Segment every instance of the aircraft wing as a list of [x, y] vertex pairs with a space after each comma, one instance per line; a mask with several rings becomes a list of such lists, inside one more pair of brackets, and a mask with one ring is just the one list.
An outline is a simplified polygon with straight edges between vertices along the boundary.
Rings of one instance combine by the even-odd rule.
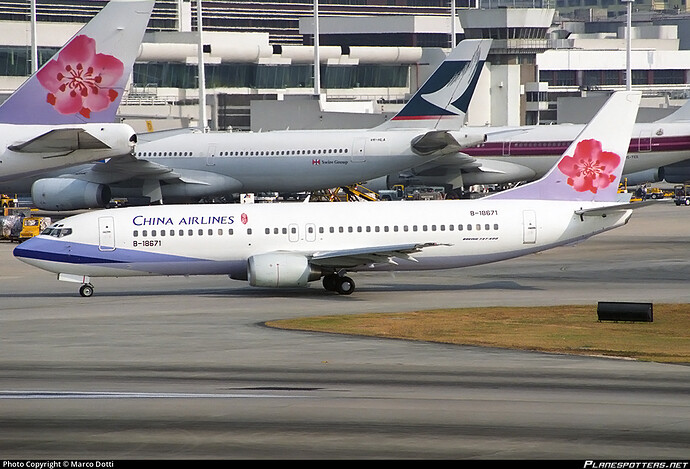
[[110, 149], [111, 147], [86, 131], [82, 128], [62, 128], [51, 130], [27, 141], [10, 145], [9, 149], [15, 152], [30, 153], [39, 153], [68, 152], [79, 150], [89, 150]]
[[415, 243], [413, 244], [408, 244], [384, 246], [378, 246], [354, 249], [327, 251], [315, 252], [310, 257], [310, 262], [315, 265], [324, 267], [339, 268], [351, 268], [364, 265], [385, 263], [396, 264], [395, 258], [416, 261], [412, 255], [426, 248], [441, 245], [437, 243]]
[[460, 170], [474, 169], [480, 167], [481, 163], [475, 158], [461, 152], [456, 152], [452, 154], [442, 156], [434, 160], [414, 167], [413, 172], [417, 175], [438, 175], [451, 173], [455, 175]]
[[478, 184], [500, 184], [508, 182], [527, 181], [533, 180], [536, 175], [535, 171], [526, 166], [498, 159], [494, 160], [486, 158], [475, 158], [461, 152], [450, 155], [447, 155], [414, 167], [399, 173], [400, 177], [412, 179], [418, 178], [423, 179], [425, 184], [436, 185], [450, 184], [456, 186], [463, 184], [469, 185]]
[[181, 176], [172, 169], [163, 165], [143, 159], [139, 159], [130, 154], [126, 156], [111, 159], [104, 163], [93, 164], [88, 170], [72, 175], [76, 178], [96, 183], [107, 184], [112, 184], [131, 179], [156, 179], [160, 180], [181, 179]]

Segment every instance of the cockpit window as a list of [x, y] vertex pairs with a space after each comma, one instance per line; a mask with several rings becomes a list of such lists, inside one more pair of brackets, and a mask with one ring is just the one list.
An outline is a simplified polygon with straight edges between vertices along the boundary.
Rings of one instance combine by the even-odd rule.
[[71, 228], [48, 227], [40, 234], [60, 238], [70, 235], [72, 232]]

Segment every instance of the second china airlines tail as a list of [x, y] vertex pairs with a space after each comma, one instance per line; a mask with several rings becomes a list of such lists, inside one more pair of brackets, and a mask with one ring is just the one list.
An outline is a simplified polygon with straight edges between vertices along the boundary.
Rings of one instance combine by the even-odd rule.
[[136, 59], [139, 53], [141, 44], [154, 4], [154, 0], [112, 0], [46, 63], [10, 96], [0, 107], [0, 123], [17, 124], [58, 124], [109, 123], [116, 122], [116, 114]]

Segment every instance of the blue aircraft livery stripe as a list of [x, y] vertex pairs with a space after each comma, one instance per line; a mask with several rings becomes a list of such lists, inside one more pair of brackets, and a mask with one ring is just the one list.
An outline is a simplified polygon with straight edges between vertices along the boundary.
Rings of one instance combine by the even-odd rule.
[[188, 262], [200, 261], [197, 259], [188, 257], [119, 248], [111, 251], [101, 251], [97, 245], [84, 244], [46, 238], [32, 238], [31, 249], [23, 249], [21, 244], [14, 249], [14, 256], [69, 264], [123, 264], [148, 262], [153, 263]]

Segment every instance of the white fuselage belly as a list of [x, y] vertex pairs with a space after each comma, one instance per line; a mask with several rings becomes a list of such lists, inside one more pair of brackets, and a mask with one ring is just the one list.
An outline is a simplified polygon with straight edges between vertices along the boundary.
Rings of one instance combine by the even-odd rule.
[[[596, 206], [592, 203], [540, 201], [509, 201], [488, 199], [484, 201], [423, 201], [339, 203], [336, 217], [331, 203], [170, 206], [161, 219], [153, 213], [162, 213], [154, 207], [135, 207], [81, 215], [71, 218], [72, 235], [52, 241], [64, 244], [63, 252], [80, 257], [73, 263], [68, 256], [57, 261], [48, 259], [24, 259], [30, 263], [52, 272], [91, 276], [178, 275], [226, 274], [239, 279], [246, 278], [247, 259], [254, 255], [282, 251], [309, 255], [320, 252], [415, 243], [436, 243], [406, 259], [395, 258], [347, 270], [395, 271], [455, 268], [503, 260], [573, 242], [626, 223], [632, 211], [621, 211], [619, 215], [604, 217], [579, 217], [574, 210]], [[113, 217], [101, 224], [101, 230], [110, 222], [115, 231], [102, 235], [96, 218]]]

